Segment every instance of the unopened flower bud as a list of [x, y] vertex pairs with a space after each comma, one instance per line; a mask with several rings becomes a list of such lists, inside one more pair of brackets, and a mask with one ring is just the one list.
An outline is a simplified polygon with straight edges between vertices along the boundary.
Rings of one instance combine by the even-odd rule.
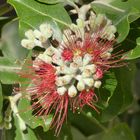
[[95, 81], [94, 86], [96, 88], [100, 88], [101, 84], [101, 81]]
[[52, 31], [51, 26], [48, 24], [41, 24], [39, 28], [40, 28], [40, 30], [45, 37], [47, 37], [47, 39], [51, 37], [53, 32]]
[[85, 66], [85, 69], [88, 69], [93, 73], [97, 72], [96, 71], [96, 65], [94, 64], [89, 65]]
[[77, 84], [77, 87], [78, 91], [81, 91], [85, 89], [85, 85], [83, 81], [79, 81]]
[[49, 56], [44, 54], [40, 54], [38, 57], [38, 58], [47, 63], [51, 63], [52, 62], [52, 58]]
[[58, 86], [62, 86], [70, 83], [70, 82], [72, 78], [72, 76], [70, 75], [66, 75], [62, 77], [58, 77], [56, 80], [56, 85]]
[[78, 64], [76, 63], [71, 63], [70, 65], [70, 69], [74, 72], [76, 72], [78, 69]]
[[33, 30], [29, 30], [25, 32], [25, 36], [30, 39], [34, 39], [35, 38]]
[[29, 49], [33, 49], [35, 45], [35, 44], [32, 40], [24, 39], [21, 41], [21, 45], [26, 48]]
[[89, 69], [85, 69], [82, 74], [82, 76], [86, 78], [86, 77], [90, 77], [92, 74], [90, 70]]
[[80, 56], [76, 56], [73, 58], [73, 62], [75, 62], [79, 67], [82, 63], [82, 57]]
[[83, 65], [87, 65], [92, 59], [91, 55], [87, 54], [86, 53], [83, 59]]
[[34, 34], [36, 38], [40, 38], [41, 34], [42, 35], [40, 31], [36, 29], [35, 31], [34, 29]]
[[68, 90], [68, 95], [71, 97], [75, 97], [77, 94], [77, 90], [73, 84]]
[[86, 78], [85, 77], [84, 82], [87, 86], [92, 87], [94, 84], [94, 80], [91, 78]]
[[58, 94], [60, 95], [64, 95], [66, 93], [67, 89], [64, 87], [59, 87], [57, 90]]

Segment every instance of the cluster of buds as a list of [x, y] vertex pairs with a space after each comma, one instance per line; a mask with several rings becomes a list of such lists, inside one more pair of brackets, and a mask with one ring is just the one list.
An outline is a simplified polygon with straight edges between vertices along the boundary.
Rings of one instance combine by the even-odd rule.
[[28, 38], [22, 40], [21, 43], [22, 46], [28, 49], [32, 49], [36, 46], [43, 47], [45, 47], [46, 43], [47, 40], [52, 36], [53, 32], [50, 26], [51, 25], [45, 24], [41, 24], [39, 28], [39, 30], [37, 30], [37, 29], [33, 31], [34, 30], [27, 30], [29, 31], [25, 32], [25, 36]]
[[[116, 28], [112, 25], [111, 21], [107, 19], [104, 15], [96, 15], [92, 14], [86, 22], [81, 19], [77, 19], [77, 24], [73, 24], [70, 28], [64, 31], [63, 35], [63, 39], [56, 48], [51, 43], [46, 49], [44, 53], [38, 55], [38, 57], [34, 60], [32, 68], [32, 73], [24, 74], [25, 77], [33, 79], [31, 86], [26, 89], [26, 92], [30, 94], [33, 102], [32, 107], [34, 110], [38, 110], [35, 115], [47, 115], [51, 113], [55, 110], [54, 116], [52, 120], [51, 126], [56, 128], [56, 134], [59, 134], [62, 125], [66, 118], [69, 104], [74, 113], [78, 109], [82, 109], [86, 105], [91, 107], [98, 112], [99, 112], [95, 105], [98, 100], [98, 98], [95, 92], [95, 88], [100, 88], [102, 83], [101, 81], [106, 71], [113, 67], [121, 66], [122, 64], [118, 63], [122, 60], [119, 53], [113, 54], [113, 46], [115, 42], [115, 36]], [[30, 30], [25, 33], [25, 36], [29, 39], [23, 39], [21, 43], [23, 47], [30, 49], [36, 46], [42, 47], [46, 43], [53, 33], [50, 25], [46, 24], [43, 24], [39, 26], [40, 30]]]

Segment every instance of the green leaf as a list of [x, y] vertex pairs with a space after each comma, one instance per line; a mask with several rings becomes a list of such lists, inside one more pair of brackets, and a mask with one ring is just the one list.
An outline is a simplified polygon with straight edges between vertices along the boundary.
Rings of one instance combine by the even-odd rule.
[[86, 140], [86, 138], [79, 130], [74, 127], [71, 127], [72, 134], [73, 138], [73, 140], [78, 140], [78, 139], [82, 140]]
[[22, 34], [28, 29], [34, 28], [38, 28], [39, 25], [45, 22], [46, 22], [52, 25], [53, 28], [58, 28], [56, 24], [57, 23], [61, 28], [68, 27], [69, 27], [69, 24], [71, 24], [71, 21], [69, 16], [62, 5], [61, 4], [51, 5], [46, 5], [42, 3], [40, 3], [34, 0], [8, 0], [9, 3], [14, 6], [20, 20], [20, 30], [22, 33]]
[[0, 83], [0, 123], [2, 120], [2, 111], [3, 105], [3, 101], [2, 88]]
[[65, 124], [64, 123], [60, 132], [59, 136], [55, 136], [54, 131], [55, 130], [50, 130], [46, 132], [43, 132], [41, 128], [39, 127], [34, 130], [37, 135], [38, 139], [41, 140], [46, 140], [46, 138], [49, 140], [73, 140], [71, 132], [71, 128], [69, 123]]
[[[101, 97], [101, 101], [102, 100], [107, 103], [105, 104], [107, 105], [109, 100], [113, 94], [116, 88], [117, 84], [117, 82], [114, 72], [109, 72], [105, 74], [102, 82], [102, 86], [99, 90], [99, 94], [101, 94], [99, 96]], [[100, 102], [100, 99], [99, 100]]]
[[140, 118], [139, 120], [140, 116], [140, 112], [136, 113], [135, 113], [132, 118], [131, 126], [134, 133], [137, 139], [138, 140], [140, 139], [139, 131], [140, 129], [140, 124], [139, 126], [140, 122]]
[[40, 117], [36, 117], [32, 115], [32, 111], [31, 106], [29, 99], [23, 98], [19, 101], [18, 107], [19, 113], [21, 117], [30, 127], [34, 129], [35, 128], [39, 126], [42, 126], [44, 131], [48, 131], [49, 129], [52, 118], [52, 116], [50, 115], [46, 117], [45, 116], [41, 117], [40, 115]]
[[18, 32], [18, 20], [14, 20], [10, 22], [5, 25], [2, 29], [2, 36], [1, 34], [2, 45], [1, 49], [4, 56], [5, 57], [9, 59], [11, 61], [20, 60], [18, 61], [23, 61], [26, 56], [28, 51], [24, 48], [21, 46]]
[[140, 37], [138, 37], [136, 41], [137, 45], [135, 48], [128, 52], [125, 56], [127, 60], [135, 59], [140, 57]]
[[115, 14], [119, 14], [124, 13], [124, 10], [119, 8], [115, 6], [113, 6], [106, 1], [96, 1], [92, 2], [93, 11], [94, 10], [98, 13], [108, 13], [109, 14], [110, 13]]
[[127, 36], [129, 32], [130, 28], [130, 26], [129, 24], [135, 20], [140, 17], [140, 8], [136, 5], [139, 5], [139, 0], [130, 0], [126, 2], [122, 2], [121, 0], [112, 0], [110, 1], [98, 1], [92, 2], [92, 7], [95, 12], [96, 10], [96, 13], [104, 13], [106, 14], [108, 18], [112, 20], [114, 25], [117, 27], [117, 30], [119, 34], [119, 38], [118, 36], [117, 40], [119, 43], [123, 41]]
[[133, 133], [127, 125], [123, 123], [119, 124], [118, 124], [114, 127], [110, 129], [106, 132], [99, 133], [95, 135], [93, 135], [88, 138], [88, 140], [98, 140], [96, 139], [103, 140], [136, 140], [134, 135]]
[[54, 4], [65, 1], [63, 0], [37, 0], [37, 1], [48, 4]]
[[102, 133], [98, 133], [94, 135], [89, 136], [87, 140], [102, 140], [103, 136], [104, 136], [104, 132], [100, 132]]
[[23, 130], [21, 130], [19, 122], [20, 123], [19, 119], [18, 118], [18, 116], [17, 118], [15, 114], [14, 116], [14, 120], [16, 128], [16, 133], [15, 140], [37, 140], [37, 139], [34, 132], [29, 128], [27, 126], [27, 132], [23, 132]]
[[7, 84], [12, 84], [16, 82], [19, 82], [19, 77], [17, 73], [18, 72], [21, 70], [21, 66], [23, 62], [23, 61], [27, 54], [27, 50], [22, 47], [21, 48], [18, 32], [18, 23], [17, 19], [6, 24], [2, 29], [2, 40], [1, 38], [2, 43], [1, 46], [2, 54], [5, 56], [1, 57], [0, 58], [0, 79], [2, 83]]
[[119, 124], [117, 125], [112, 129], [104, 135], [103, 140], [135, 140], [135, 136], [134, 135], [130, 129], [126, 124]]
[[[104, 128], [102, 128], [102, 124], [95, 119], [95, 116], [92, 116], [92, 113], [90, 112], [91, 110], [90, 111], [86, 113], [85, 112], [81, 112], [80, 114], [75, 113], [74, 115], [71, 111], [68, 115], [69, 115], [69, 119], [72, 125], [78, 129], [78, 131], [79, 129], [81, 133], [84, 133], [82, 134], [86, 136], [88, 135], [92, 135], [94, 133], [98, 133], [102, 131], [103, 131]], [[83, 123], [78, 123], [81, 122]]]
[[123, 111], [127, 108], [129, 107], [133, 100], [132, 91], [132, 83], [135, 75], [135, 71], [136, 69], [134, 64], [129, 64], [129, 70], [127, 67], [119, 68], [115, 70], [115, 74], [118, 82], [118, 84], [116, 88], [114, 93], [110, 99], [108, 103], [109, 104], [107, 108], [102, 112], [101, 117], [101, 121], [104, 122], [108, 121], [112, 119], [117, 115]]
[[17, 71], [18, 73], [20, 69], [21, 71], [21, 67], [17, 64], [13, 62], [12, 62], [7, 58], [0, 57], [0, 81], [4, 84], [12, 84], [16, 82], [18, 82], [19, 77], [17, 73]]
[[134, 79], [136, 71], [136, 67], [133, 61], [131, 63], [130, 61], [129, 68], [126, 67], [118, 69], [117, 71], [116, 69], [116, 76], [119, 84], [119, 88], [121, 93], [123, 96], [123, 104], [120, 111], [121, 112], [125, 111], [132, 103], [133, 101], [133, 91], [132, 91]]

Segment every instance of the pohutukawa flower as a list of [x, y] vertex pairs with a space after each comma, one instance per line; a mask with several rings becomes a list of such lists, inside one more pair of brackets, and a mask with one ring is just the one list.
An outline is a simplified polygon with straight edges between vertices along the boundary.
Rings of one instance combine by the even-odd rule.
[[[31, 85], [25, 90], [31, 97], [32, 103], [33, 101], [32, 108], [33, 110], [37, 110], [35, 115], [39, 116], [53, 114], [53, 119], [51, 123], [51, 127], [55, 127], [55, 134], [58, 135], [61, 129], [62, 125], [66, 119], [68, 110], [70, 108], [75, 112], [83, 109], [85, 105], [89, 106], [99, 113], [99, 111], [96, 107], [96, 103], [98, 102], [98, 98], [95, 92], [95, 88], [100, 88], [102, 83], [101, 80], [106, 72], [111, 68], [118, 67], [125, 64], [119, 62], [124, 58], [120, 58], [120, 53], [113, 54], [113, 46], [115, 42], [115, 36], [116, 28], [112, 25], [111, 21], [107, 19], [104, 15], [100, 15], [96, 16], [91, 13], [89, 20], [85, 21], [78, 19], [77, 25], [73, 24], [70, 28], [64, 31], [63, 38], [62, 42], [60, 42], [58, 47], [48, 46], [45, 52], [41, 54], [35, 59], [31, 68], [32, 69], [32, 73], [24, 75], [26, 77], [31, 79]], [[48, 38], [52, 36], [52, 30], [50, 25], [46, 24], [42, 24], [40, 27], [40, 31], [38, 30], [33, 31], [31, 30], [26, 32], [25, 34], [28, 40], [22, 40], [22, 45], [25, 47], [30, 49], [37, 45], [38, 46], [43, 47], [42, 42], [48, 41]], [[36, 43], [38, 41], [41, 43]]]

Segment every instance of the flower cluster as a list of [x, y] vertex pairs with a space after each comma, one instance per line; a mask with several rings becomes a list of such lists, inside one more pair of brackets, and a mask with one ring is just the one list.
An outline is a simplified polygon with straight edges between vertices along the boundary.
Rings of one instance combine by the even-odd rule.
[[[115, 36], [116, 28], [112, 25], [111, 21], [107, 19], [104, 15], [97, 15], [91, 14], [88, 20], [84, 21], [80, 19], [77, 20], [77, 24], [72, 24], [70, 28], [64, 31], [63, 35], [63, 39], [56, 48], [51, 43], [41, 55], [40, 53], [33, 63], [32, 69], [32, 73], [23, 75], [32, 79], [31, 85], [26, 90], [31, 96], [33, 102], [32, 106], [33, 110], [37, 110], [35, 114], [39, 116], [45, 115], [49, 115], [50, 113], [54, 113], [53, 119], [51, 123], [51, 127], [55, 127], [56, 134], [59, 134], [61, 128], [64, 121], [66, 120], [68, 108], [70, 106], [74, 113], [77, 109], [81, 109], [86, 105], [88, 105], [99, 113], [98, 109], [95, 107], [95, 103], [98, 102], [98, 98], [95, 92], [95, 88], [100, 88], [102, 83], [101, 81], [106, 71], [113, 67], [120, 66], [119, 62], [121, 61], [120, 54], [113, 54], [113, 46], [115, 42]], [[46, 24], [41, 24], [38, 30], [30, 30], [25, 33], [27, 39], [23, 39], [21, 43], [23, 47], [30, 49], [34, 48], [36, 46], [43, 47], [43, 43], [44, 44], [49, 41], [51, 36], [54, 34], [53, 30], [50, 25]]]

